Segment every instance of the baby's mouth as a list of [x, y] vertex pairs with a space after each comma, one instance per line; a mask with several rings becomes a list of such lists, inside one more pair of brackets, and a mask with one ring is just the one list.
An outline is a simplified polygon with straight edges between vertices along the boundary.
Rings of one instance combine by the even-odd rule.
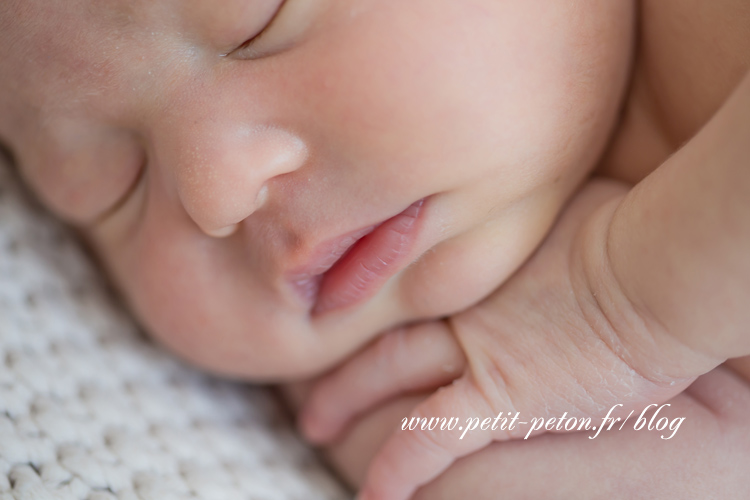
[[336, 264], [360, 239], [373, 231], [378, 225], [373, 225], [343, 235], [322, 244], [316, 249], [310, 262], [303, 268], [288, 275], [287, 280], [301, 297], [307, 302], [311, 304], [315, 302], [324, 274]]
[[353, 305], [376, 293], [388, 279], [399, 270], [404, 259], [409, 252], [416, 237], [420, 217], [425, 200], [421, 199], [398, 214], [380, 223], [345, 234], [323, 244], [313, 253], [313, 257], [307, 265], [287, 275], [287, 281], [311, 309], [311, 315], [318, 315]]

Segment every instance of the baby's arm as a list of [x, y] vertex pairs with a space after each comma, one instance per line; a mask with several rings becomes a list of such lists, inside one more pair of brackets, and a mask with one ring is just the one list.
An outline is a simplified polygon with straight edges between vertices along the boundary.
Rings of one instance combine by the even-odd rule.
[[[582, 258], [590, 263], [586, 269], [592, 293], [619, 293], [628, 300], [658, 342], [675, 342], [691, 351], [726, 359], [750, 353], [750, 307], [750, 149], [750, 75], [747, 75], [732, 95], [707, 125], [677, 153], [634, 188], [618, 206], [603, 210], [593, 228], [590, 241], [584, 243]], [[658, 362], [664, 365], [668, 360], [648, 359], [648, 352], [643, 352], [642, 362]], [[608, 266], [609, 272], [600, 272], [596, 264]], [[630, 331], [624, 324], [620, 334], [627, 335]], [[616, 311], [605, 310], [610, 315], [616, 318]]]
[[[608, 187], [587, 188], [572, 205], [538, 253], [522, 270], [485, 302], [446, 321], [468, 359], [464, 375], [423, 402], [411, 416], [485, 417], [504, 411], [519, 411], [529, 416], [600, 415], [619, 402], [629, 409], [667, 399], [683, 389], [696, 377], [731, 357], [750, 354], [750, 337], [741, 327], [750, 323], [750, 261], [747, 257], [750, 246], [750, 79], [746, 78], [731, 98], [700, 133], [653, 174], [624, 196]], [[408, 431], [394, 433], [371, 465], [364, 490], [368, 498], [403, 499], [461, 457], [485, 446], [491, 441], [519, 437], [515, 432], [476, 432], [459, 439], [459, 430], [434, 432]], [[338, 389], [342, 398], [357, 385], [353, 377]], [[315, 410], [304, 412], [310, 428], [315, 428]], [[333, 408], [329, 379], [327, 405], [316, 404]]]

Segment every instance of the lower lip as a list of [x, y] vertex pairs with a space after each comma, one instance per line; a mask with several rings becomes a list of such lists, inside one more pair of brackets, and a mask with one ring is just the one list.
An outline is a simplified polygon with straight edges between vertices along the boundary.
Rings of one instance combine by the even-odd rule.
[[325, 272], [296, 284], [301, 293], [314, 301], [311, 313], [317, 315], [349, 307], [373, 295], [399, 270], [410, 253], [418, 232], [420, 217], [424, 203], [424, 199], [409, 206], [406, 210], [377, 226], [374, 230], [368, 229], [366, 234], [357, 241]]

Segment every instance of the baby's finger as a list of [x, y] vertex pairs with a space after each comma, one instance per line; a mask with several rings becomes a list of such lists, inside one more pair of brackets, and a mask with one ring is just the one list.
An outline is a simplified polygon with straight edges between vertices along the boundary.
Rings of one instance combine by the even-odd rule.
[[436, 388], [453, 380], [463, 372], [465, 364], [463, 352], [444, 322], [431, 322], [386, 333], [334, 371], [320, 379], [313, 388], [300, 414], [299, 424], [305, 436], [311, 441], [321, 443], [334, 438], [354, 416], [388, 399], [406, 392]]
[[401, 427], [389, 438], [370, 464], [358, 500], [407, 500], [420, 487], [436, 478], [458, 458], [483, 448], [494, 440], [506, 439], [510, 436], [499, 425], [494, 432], [489, 428], [481, 430], [472, 424], [477, 417], [491, 417], [493, 412], [481, 393], [468, 377], [464, 376], [454, 381], [453, 385], [440, 389], [417, 407], [408, 418], [402, 421]]

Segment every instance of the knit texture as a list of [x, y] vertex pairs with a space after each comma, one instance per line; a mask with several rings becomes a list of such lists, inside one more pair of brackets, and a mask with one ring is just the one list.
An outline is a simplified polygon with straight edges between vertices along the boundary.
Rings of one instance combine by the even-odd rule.
[[70, 233], [25, 195], [6, 165], [0, 161], [0, 432], [0, 500], [162, 500], [203, 499], [207, 500], [338, 499], [348, 498], [343, 489], [298, 438], [275, 399], [264, 389], [218, 380], [198, 372], [149, 342], [115, 300]]

